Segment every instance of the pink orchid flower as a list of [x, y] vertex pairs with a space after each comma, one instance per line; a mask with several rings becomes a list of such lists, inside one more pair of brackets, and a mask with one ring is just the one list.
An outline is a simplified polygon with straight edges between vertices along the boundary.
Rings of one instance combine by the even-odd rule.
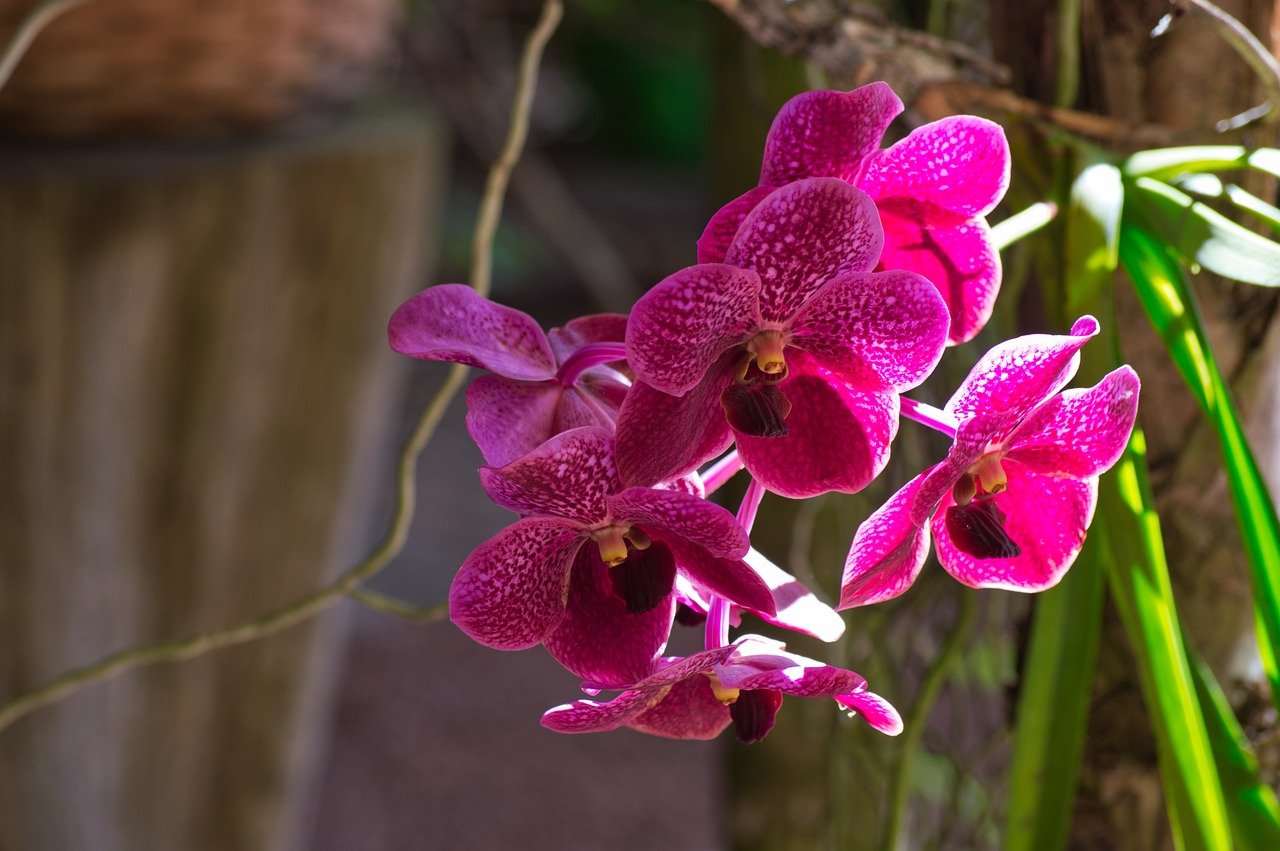
[[741, 560], [749, 548], [747, 535], [729, 512], [692, 494], [673, 490], [623, 486], [614, 465], [612, 435], [600, 427], [583, 427], [559, 434], [526, 456], [501, 468], [481, 468], [481, 480], [491, 500], [523, 516], [479, 547], [467, 558], [453, 581], [448, 603], [453, 622], [476, 641], [498, 649], [523, 649], [541, 643], [563, 665], [577, 675], [607, 686], [634, 682], [647, 673], [667, 642], [676, 605], [674, 584], [677, 572], [702, 591], [771, 616], [777, 611], [767, 583]]
[[638, 379], [622, 406], [618, 422], [619, 465], [626, 482], [647, 485], [670, 479], [723, 452], [734, 440], [746, 468], [768, 489], [788, 497], [806, 497], [830, 491], [857, 492], [884, 467], [898, 423], [898, 392], [917, 385], [933, 370], [945, 346], [948, 313], [934, 286], [917, 274], [901, 271], [872, 273], [883, 240], [874, 205], [865, 193], [833, 177], [795, 181], [772, 193], [745, 218], [722, 263], [693, 266], [666, 278], [639, 300], [631, 313], [626, 340], [628, 360]]
[[759, 185], [725, 206], [712, 218], [698, 244], [699, 263], [721, 262], [739, 227], [749, 212], [778, 187], [806, 177], [827, 176], [846, 180], [874, 198], [885, 233], [879, 268], [911, 270], [933, 281], [952, 314], [948, 341], [959, 344], [973, 338], [989, 319], [1001, 282], [1001, 266], [985, 218], [1005, 194], [1010, 176], [1009, 147], [1000, 126], [975, 116], [955, 116], [924, 125], [884, 151], [879, 148], [883, 134], [904, 106], [886, 83], [876, 82], [848, 92], [812, 91], [794, 97], [781, 108], [767, 136]]
[[746, 634], [732, 644], [685, 657], [663, 659], [648, 676], [606, 703], [584, 700], [555, 707], [543, 715], [542, 725], [562, 733], [602, 732], [627, 727], [658, 736], [677, 739], [713, 739], [732, 723], [739, 741], [750, 744], [762, 740], [772, 728], [784, 694], [802, 697], [830, 697], [852, 715], [860, 715], [875, 729], [893, 736], [902, 731], [902, 719], [890, 703], [868, 690], [865, 679], [858, 674], [786, 652], [783, 644], [758, 636]]
[[423, 360], [451, 361], [485, 369], [493, 373], [473, 380], [467, 391], [467, 428], [489, 465], [500, 466], [516, 460], [556, 434], [577, 427], [595, 425], [612, 429], [630, 380], [605, 364], [622, 360], [626, 317], [615, 313], [581, 317], [546, 335], [529, 315], [482, 298], [468, 286], [447, 283], [427, 289], [403, 304], [392, 316], [387, 330], [393, 350]]
[[996, 346], [979, 361], [941, 413], [956, 422], [954, 443], [946, 459], [910, 481], [858, 528], [844, 570], [840, 609], [883, 601], [900, 595], [915, 581], [928, 553], [931, 535], [936, 540], [939, 562], [952, 576], [969, 587], [1035, 592], [1050, 588], [1061, 579], [1079, 552], [1095, 509], [1098, 477], [1122, 455], [1135, 422], [1140, 381], [1128, 365], [1116, 369], [1091, 388], [1059, 392], [1077, 371], [1080, 348], [1099, 330], [1096, 320], [1088, 315], [1076, 321], [1069, 336], [1029, 335]]

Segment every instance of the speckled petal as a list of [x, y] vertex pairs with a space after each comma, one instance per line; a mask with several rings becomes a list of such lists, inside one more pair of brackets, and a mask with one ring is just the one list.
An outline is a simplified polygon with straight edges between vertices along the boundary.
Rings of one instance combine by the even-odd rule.
[[667, 693], [669, 687], [659, 690], [629, 690], [606, 702], [583, 700], [557, 706], [544, 713], [541, 720], [542, 726], [553, 731], [570, 734], [582, 733], [605, 732], [620, 728], [637, 716], [658, 703]]
[[518, 460], [500, 468], [485, 467], [480, 470], [481, 483], [489, 497], [496, 503], [519, 513], [571, 518], [587, 525], [602, 520], [606, 515], [605, 496], [622, 488], [613, 462], [613, 437], [603, 428], [584, 427], [557, 435]]
[[514, 523], [475, 549], [466, 560], [453, 580], [449, 596], [450, 618], [461, 630], [479, 643], [498, 649], [515, 650], [534, 646], [552, 632], [564, 616], [571, 568], [583, 539], [581, 525], [557, 518], [528, 518]]
[[537, 323], [525, 313], [491, 302], [463, 284], [444, 284], [425, 290], [401, 305], [389, 320], [388, 333], [390, 345], [396, 351], [419, 359], [449, 361], [480, 367], [510, 378], [535, 381], [553, 378], [556, 368], [555, 358], [546, 337]]
[[958, 220], [931, 214], [919, 204], [894, 200], [878, 202], [885, 235], [885, 243], [880, 262], [881, 268], [908, 270], [924, 276], [934, 284], [946, 303], [951, 317], [947, 341], [957, 344], [969, 341], [984, 327], [991, 315], [1001, 285], [1002, 269], [999, 255], [991, 241], [989, 228], [982, 219]]
[[566, 613], [556, 629], [543, 641], [547, 651], [569, 671], [604, 688], [626, 687], [641, 680], [650, 673], [665, 647], [670, 633], [676, 602], [673, 591], [659, 606], [641, 614], [627, 614], [625, 603], [612, 593], [608, 568], [603, 564], [594, 545], [588, 542], [580, 550], [575, 561], [570, 582]]
[[911, 514], [921, 484], [927, 476], [928, 470], [910, 481], [862, 523], [856, 533], [846, 560], [841, 585], [841, 596], [838, 608], [842, 610], [892, 599], [904, 593], [918, 577], [929, 551], [930, 537], [927, 525], [913, 522]]
[[626, 314], [604, 313], [575, 318], [562, 327], [552, 329], [547, 335], [549, 343], [558, 363], [562, 363], [572, 352], [585, 345], [597, 343], [624, 343], [628, 318]]
[[686, 268], [664, 279], [641, 298], [632, 310], [626, 337], [628, 362], [639, 379], [666, 393], [682, 395], [694, 387], [726, 351], [745, 342], [750, 332], [760, 325], [759, 298], [760, 281], [756, 273], [722, 264], [709, 264]]
[[887, 83], [875, 82], [847, 92], [825, 90], [802, 93], [788, 101], [777, 114], [767, 137], [760, 184], [774, 186], [811, 176], [828, 176], [851, 180], [858, 176], [864, 160], [879, 148], [883, 136], [893, 120], [903, 109], [903, 104]]
[[775, 625], [833, 643], [841, 638], [845, 630], [844, 622], [834, 609], [822, 602], [796, 578], [773, 563], [759, 551], [751, 549], [744, 560], [767, 584], [773, 597], [776, 614], [766, 615], [756, 611], [752, 613]]
[[1064, 386], [1078, 369], [1080, 348], [1098, 332], [1098, 322], [1091, 316], [1083, 316], [1075, 322], [1070, 335], [1026, 335], [999, 344], [986, 353], [972, 369], [945, 407], [947, 413], [960, 420], [979, 414], [1003, 414], [1009, 417], [1008, 428], [1013, 428], [1035, 408]]
[[921, 126], [893, 145], [868, 157], [865, 169], [857, 184], [875, 198], [899, 197], [920, 199], [966, 217], [983, 216], [990, 212], [1002, 198], [1008, 186], [1010, 174], [1010, 154], [1005, 134], [999, 125], [975, 116], [963, 115], [950, 117]]
[[880, 695], [865, 690], [836, 696], [836, 700], [841, 706], [864, 719], [873, 729], [891, 736], [898, 736], [904, 729], [903, 721], [896, 708]]
[[878, 273], [855, 273], [843, 275], [825, 284], [802, 307], [790, 325], [789, 344], [810, 353], [818, 361], [838, 372], [849, 385], [868, 391], [902, 391], [918, 385], [933, 371], [945, 347], [949, 320], [947, 308], [933, 284], [913, 272], [891, 271]]
[[710, 740], [719, 735], [730, 723], [729, 708], [716, 698], [711, 690], [709, 677], [695, 676], [678, 682], [656, 705], [634, 717], [627, 726], [642, 732], [667, 738], [686, 740]]
[[[833, 697], [838, 694], [856, 691], [866, 686], [866, 680], [855, 672], [826, 665], [819, 664], [811, 666], [797, 666], [760, 672], [737, 679], [721, 678], [724, 685], [742, 689], [768, 689], [799, 697]], [[721, 675], [725, 668], [717, 667], [717, 676]]]
[[731, 513], [720, 506], [684, 492], [638, 487], [633, 487], [607, 497], [606, 504], [613, 520], [640, 525], [652, 534], [661, 533], [664, 538], [677, 537], [706, 549], [710, 554], [725, 558], [740, 558], [747, 553], [749, 545], [748, 537]]
[[498, 467], [511, 463], [546, 441], [558, 431], [555, 424], [563, 390], [559, 385], [549, 382], [533, 382], [517, 381], [495, 375], [482, 375], [471, 382], [466, 393], [467, 410], [466, 423], [468, 432], [479, 448], [488, 465]]
[[677, 569], [699, 595], [712, 595], [722, 597], [734, 604], [768, 616], [775, 615], [776, 608], [771, 591], [763, 579], [742, 560], [716, 557], [697, 545], [670, 536], [663, 539], [676, 556]]
[[1020, 555], [1010, 558], [979, 559], [960, 551], [951, 540], [944, 521], [946, 508], [954, 503], [948, 493], [933, 522], [933, 531], [938, 558], [943, 567], [963, 584], [977, 588], [996, 588], [1027, 592], [1043, 591], [1057, 584], [1074, 560], [1081, 547], [1096, 504], [1097, 479], [1078, 480], [1040, 476], [1007, 457], [1002, 464], [1008, 480], [1008, 488], [993, 499], [1005, 515], [1004, 529], [1021, 550]]
[[1043, 475], [1082, 478], [1099, 476], [1113, 465], [1124, 452], [1135, 422], [1140, 385], [1139, 378], [1130, 367], [1124, 366], [1106, 375], [1094, 388], [1064, 391], [1037, 409], [1011, 438], [1008, 457]]
[[746, 217], [756, 206], [776, 188], [772, 186], [761, 186], [752, 189], [725, 205], [712, 216], [697, 243], [697, 259], [699, 264], [723, 263], [729, 247]]
[[761, 278], [760, 307], [762, 317], [769, 322], [786, 322], [802, 305], [822, 284], [843, 273], [872, 271], [878, 261], [883, 242], [883, 234], [874, 202], [864, 193], [835, 178], [813, 178], [792, 183], [773, 192], [746, 217], [726, 255], [726, 264], [754, 270]]
[[931, 518], [946, 494], [950, 492], [962, 475], [974, 465], [988, 449], [991, 442], [996, 436], [1007, 431], [1008, 415], [998, 413], [993, 415], [979, 414], [960, 422], [955, 438], [946, 458], [923, 474], [910, 514], [911, 522], [921, 525]]
[[599, 427], [611, 432], [615, 429], [618, 408], [580, 387], [576, 386], [564, 390], [559, 397], [557, 406], [554, 413], [552, 430], [546, 439], [560, 433], [583, 427]]
[[791, 374], [779, 385], [793, 407], [786, 421], [790, 433], [782, 437], [762, 438], [736, 434], [738, 449], [748, 471], [770, 491], [790, 498], [803, 498], [831, 491], [850, 493], [863, 489], [885, 466], [898, 423], [898, 395], [891, 393], [864, 393], [845, 384], [838, 375], [796, 353], [788, 359]]
[[620, 411], [617, 426], [617, 462], [623, 481], [630, 485], [650, 486], [676, 478], [692, 471], [702, 464], [722, 454], [732, 444], [732, 436], [720, 402], [721, 393], [731, 380], [737, 357], [732, 351], [710, 369], [706, 377], [692, 390], [680, 397], [670, 396], [639, 381], [633, 386]]

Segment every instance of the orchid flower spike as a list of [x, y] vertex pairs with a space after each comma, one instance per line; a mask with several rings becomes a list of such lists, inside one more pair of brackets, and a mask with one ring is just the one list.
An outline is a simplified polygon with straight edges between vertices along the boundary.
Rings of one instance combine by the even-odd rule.
[[844, 568], [840, 609], [883, 601], [900, 595], [916, 580], [934, 537], [940, 563], [950, 574], [968, 587], [1037, 592], [1053, 586], [1061, 579], [1078, 554], [1095, 510], [1098, 478], [1122, 456], [1135, 422], [1141, 382], [1130, 366], [1121, 366], [1090, 388], [1060, 392], [1079, 368], [1079, 349], [1099, 330], [1095, 318], [1085, 315], [1074, 324], [1068, 336], [1034, 335], [1021, 337], [996, 346], [981, 359], [943, 410], [958, 423], [955, 441], [946, 459], [910, 481], [858, 528]]
[[557, 433], [581, 426], [601, 426], [611, 429], [631, 381], [610, 365], [622, 361], [626, 317], [615, 313], [581, 317], [546, 335], [528, 314], [487, 300], [465, 285], [447, 284], [426, 289], [403, 304], [392, 316], [387, 330], [393, 350], [421, 360], [453, 361], [493, 372], [472, 382], [467, 391], [467, 429], [489, 465], [499, 466], [515, 461]]
[[698, 244], [699, 263], [721, 262], [746, 216], [778, 187], [808, 177], [827, 176], [844, 180], [865, 191], [875, 202], [885, 232], [879, 269], [906, 270], [922, 274], [935, 285], [950, 310], [949, 343], [962, 343], [974, 337], [990, 318], [1001, 280], [1001, 266], [985, 218], [1005, 194], [1010, 176], [1009, 146], [1000, 126], [976, 116], [952, 116], [920, 127], [887, 149], [880, 150], [882, 136], [904, 106], [886, 83], [876, 82], [851, 91], [809, 91], [796, 96], [781, 107], [766, 140], [759, 186], [729, 203], [712, 218]]
[[903, 729], [901, 717], [890, 703], [868, 689], [863, 676], [785, 651], [784, 645], [756, 635], [745, 635], [732, 644], [681, 658], [665, 658], [655, 665], [654, 672], [606, 703], [586, 699], [555, 707], [543, 715], [542, 725], [562, 733], [602, 732], [626, 727], [670, 739], [713, 739], [732, 724], [739, 740], [748, 744], [762, 740], [772, 728], [785, 695], [832, 698], [852, 716], [860, 716], [876, 730], [895, 736]]
[[797, 499], [830, 491], [856, 492], [883, 470], [898, 423], [898, 392], [918, 385], [935, 367], [945, 343], [949, 316], [935, 287], [916, 273], [900, 271], [873, 273], [883, 240], [875, 206], [864, 192], [831, 177], [795, 181], [769, 195], [744, 219], [722, 263], [693, 266], [666, 278], [640, 299], [631, 313], [626, 339], [628, 362], [638, 377], [618, 416], [618, 462], [625, 482], [646, 486], [677, 476], [721, 453], [734, 441], [748, 471], [772, 492]]
[[675, 579], [679, 573], [695, 588], [771, 617], [777, 613], [774, 597], [766, 581], [741, 560], [749, 548], [748, 537], [729, 512], [690, 493], [673, 490], [622, 486], [614, 464], [612, 435], [597, 426], [565, 431], [509, 466], [481, 469], [482, 485], [493, 500], [523, 517], [478, 547], [466, 560], [453, 581], [448, 602], [452, 621], [477, 642], [499, 649], [523, 649], [541, 643], [570, 672], [606, 686], [632, 683], [646, 675], [668, 640], [676, 604]]

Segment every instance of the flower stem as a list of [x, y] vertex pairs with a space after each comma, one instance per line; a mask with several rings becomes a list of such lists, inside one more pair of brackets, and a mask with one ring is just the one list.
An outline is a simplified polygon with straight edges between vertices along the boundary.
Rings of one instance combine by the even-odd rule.
[[961, 591], [957, 603], [957, 620], [945, 640], [937, 658], [926, 674], [905, 726], [898, 760], [892, 783], [890, 805], [882, 848], [886, 851], [897, 851], [904, 821], [916, 756], [922, 742], [929, 715], [954, 664], [969, 637], [975, 618], [975, 594], [967, 589]]
[[1017, 241], [1037, 231], [1051, 222], [1057, 216], [1058, 208], [1054, 202], [1036, 202], [1024, 209], [993, 226], [990, 232], [990, 237], [996, 250], [1002, 250]]
[[626, 359], [626, 346], [619, 343], [592, 343], [581, 346], [572, 353], [560, 367], [557, 373], [557, 381], [565, 387], [571, 387], [586, 369], [602, 364]]
[[902, 416], [930, 427], [952, 438], [956, 436], [956, 425], [952, 417], [944, 411], [929, 405], [904, 397], [900, 397]]
[[29, 12], [19, 25], [0, 54], [0, 87], [4, 86], [38, 34], [56, 18], [65, 12], [89, 0], [46, 0]]
[[737, 450], [734, 449], [713, 464], [700, 474], [706, 494], [710, 495], [720, 488], [735, 475], [745, 467]]
[[[707, 618], [704, 645], [707, 651], [729, 645], [730, 602], [722, 597], [712, 596]], [[749, 535], [751, 531], [761, 502], [765, 492], [764, 487], [753, 477], [749, 483], [737, 513], [737, 521]]]

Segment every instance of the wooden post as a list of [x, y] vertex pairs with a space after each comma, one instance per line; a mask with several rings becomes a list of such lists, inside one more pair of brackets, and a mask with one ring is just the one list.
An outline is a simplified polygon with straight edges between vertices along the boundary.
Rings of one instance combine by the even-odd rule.
[[[368, 543], [370, 488], [391, 482], [388, 440], [398, 412], [399, 362], [385, 345], [385, 320], [401, 299], [422, 284], [442, 185], [441, 147], [433, 124], [418, 115], [357, 119], [308, 136], [181, 150], [5, 151], [0, 164], [0, 697], [18, 692], [114, 649], [236, 621], [288, 602], [334, 575]], [[275, 637], [178, 665], [137, 671], [26, 718], [0, 734], [0, 849], [241, 849], [293, 846], [327, 714], [341, 621], [332, 615]]]

